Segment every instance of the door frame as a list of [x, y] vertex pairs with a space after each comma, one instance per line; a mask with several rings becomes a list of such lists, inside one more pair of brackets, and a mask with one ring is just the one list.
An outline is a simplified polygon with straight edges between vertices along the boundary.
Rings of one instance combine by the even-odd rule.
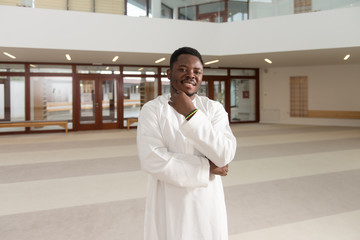
[[[74, 126], [73, 126], [74, 130], [93, 130], [110, 129], [123, 128], [123, 103], [122, 84], [121, 77], [112, 75], [94, 74], [78, 74], [74, 79], [74, 87], [73, 85], [75, 91], [73, 104], [74, 114], [73, 112]], [[81, 124], [81, 105], [80, 107], [81, 102], [80, 83], [81, 80], [95, 80], [95, 93], [94, 100], [98, 107], [94, 112], [95, 123], [87, 124]], [[115, 123], [103, 123], [102, 110], [102, 82], [108, 80], [116, 80], [116, 90], [115, 88], [117, 99], [117, 109], [116, 107], [117, 114], [117, 118]]]

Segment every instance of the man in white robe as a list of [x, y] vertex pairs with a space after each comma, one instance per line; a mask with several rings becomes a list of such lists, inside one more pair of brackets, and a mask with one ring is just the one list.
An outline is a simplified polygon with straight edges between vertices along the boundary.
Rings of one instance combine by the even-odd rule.
[[145, 218], [145, 240], [228, 240], [227, 217], [221, 176], [226, 176], [228, 171], [228, 165], [234, 157], [236, 148], [236, 140], [229, 126], [228, 116], [221, 103], [197, 95], [196, 93], [200, 87], [203, 73], [203, 62], [200, 54], [195, 49], [184, 47], [174, 52], [170, 60], [170, 69], [168, 73], [172, 90], [170, 94], [160, 96], [144, 105], [139, 116], [137, 135], [137, 146], [142, 169], [149, 173]]

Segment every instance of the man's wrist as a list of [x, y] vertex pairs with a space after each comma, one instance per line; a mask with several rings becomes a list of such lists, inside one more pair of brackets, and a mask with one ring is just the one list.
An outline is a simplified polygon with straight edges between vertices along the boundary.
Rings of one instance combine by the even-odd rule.
[[187, 121], [191, 119], [196, 113], [198, 110], [199, 109], [194, 109], [194, 110], [189, 113], [189, 114], [185, 116], [185, 118]]

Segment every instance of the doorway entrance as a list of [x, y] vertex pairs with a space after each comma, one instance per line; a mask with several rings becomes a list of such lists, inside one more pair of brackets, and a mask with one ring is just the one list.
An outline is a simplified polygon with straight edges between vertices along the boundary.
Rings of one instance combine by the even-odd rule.
[[87, 130], [108, 129], [119, 128], [120, 124], [119, 117], [119, 84], [119, 79], [114, 77], [92, 76], [80, 77], [77, 81], [78, 97], [77, 105], [78, 113], [78, 126], [79, 130]]
[[231, 111], [230, 110], [229, 88], [229, 82], [227, 77], [219, 76], [205, 76], [203, 77], [202, 88], [199, 94], [199, 95], [203, 95], [208, 97], [213, 100], [218, 101], [222, 104], [227, 112]]

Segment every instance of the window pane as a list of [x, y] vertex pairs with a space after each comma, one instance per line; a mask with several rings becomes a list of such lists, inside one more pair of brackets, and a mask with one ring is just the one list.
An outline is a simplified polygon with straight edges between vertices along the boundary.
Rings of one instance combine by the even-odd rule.
[[23, 64], [0, 64], [0, 72], [25, 72], [25, 65]]
[[107, 80], [102, 82], [102, 111], [103, 123], [116, 123], [117, 121], [117, 105], [116, 84], [116, 80]]
[[[72, 91], [72, 77], [31, 77], [30, 79], [31, 103], [30, 101], [31, 115], [31, 120], [45, 120], [52, 121], [61, 120], [72, 121], [73, 110], [72, 105], [73, 94]], [[34, 128], [32, 129], [38, 130], [61, 129], [61, 127], [55, 126], [46, 126], [48, 127]], [[71, 129], [72, 125], [70, 124], [69, 128]]]
[[227, 69], [211, 69], [205, 68], [204, 71], [204, 75], [220, 76], [227, 76]]
[[161, 78], [162, 88], [162, 93], [163, 95], [166, 94], [170, 93], [170, 88], [171, 88], [170, 84], [170, 80], [166, 77], [167, 78], [163, 77]]
[[231, 79], [231, 92], [230, 96], [231, 108], [231, 122], [256, 121], [256, 98], [255, 93], [256, 83], [254, 79]]
[[241, 2], [229, 1], [228, 4], [228, 22], [232, 22], [246, 20], [248, 19], [248, 10], [247, 1]]
[[209, 96], [208, 87], [208, 82], [206, 81], [202, 81], [201, 86], [197, 94], [200, 96], [207, 96], [207, 97]]
[[[0, 76], [0, 120], [5, 121], [10, 121], [14, 122], [19, 121], [25, 121], [25, 77], [10, 77]], [[6, 132], [23, 131], [26, 129], [21, 127], [19, 128], [0, 128], [0, 132]]]
[[225, 108], [225, 81], [214, 81], [214, 100], [217, 101], [219, 101]]
[[44, 65], [34, 64], [30, 64], [30, 72], [39, 73], [72, 73], [72, 66], [70, 65]]
[[82, 74], [120, 74], [120, 67], [118, 66], [97, 66], [86, 66], [79, 65], [81, 66], [76, 66], [76, 72]]
[[173, 9], [165, 5], [166, 4], [161, 3], [161, 16], [162, 18], [173, 19]]
[[231, 76], [254, 76], [256, 75], [256, 71], [255, 70], [247, 69], [231, 69], [230, 72]]
[[140, 75], [144, 74], [149, 75], [153, 75], [157, 74], [157, 70], [158, 71], [156, 67], [124, 67], [123, 72], [124, 75]]
[[96, 107], [95, 104], [95, 80], [80, 80], [80, 123], [83, 124], [94, 124], [95, 122], [95, 112], [94, 112]]
[[220, 11], [220, 12], [225, 10], [225, 3], [223, 2], [218, 2], [216, 3], [211, 3], [199, 5], [198, 4], [199, 8], [199, 14], [210, 13], [216, 13]]
[[161, 75], [163, 76], [167, 76], [167, 70], [169, 70], [169, 67], [165, 68], [161, 68]]
[[142, 16], [147, 16], [146, 7], [146, 0], [128, 0], [127, 3], [127, 16], [137, 16], [135, 17]]
[[126, 119], [129, 118], [137, 118], [139, 114], [140, 110], [140, 89], [141, 77], [124, 77], [123, 85], [124, 109], [124, 126], [127, 126], [127, 122]]
[[192, 7], [187, 7], [179, 8], [179, 17], [178, 17], [179, 19], [190, 20], [196, 20], [196, 7], [194, 6], [190, 6]]

